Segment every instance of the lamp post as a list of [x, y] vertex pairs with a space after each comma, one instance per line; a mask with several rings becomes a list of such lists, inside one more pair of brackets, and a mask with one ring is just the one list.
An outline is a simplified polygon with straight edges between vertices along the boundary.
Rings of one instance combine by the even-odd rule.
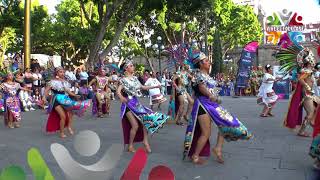
[[160, 58], [161, 54], [161, 51], [164, 50], [164, 45], [162, 44], [162, 40], [161, 36], [158, 36], [157, 39], [157, 43], [153, 45], [153, 49], [158, 53], [159, 69], [160, 76], [162, 74], [161, 71], [161, 56]]
[[30, 52], [31, 48], [30, 41], [30, 14], [31, 4], [31, 0], [25, 0], [25, 4], [24, 15], [25, 15], [24, 20], [24, 64], [25, 68], [30, 68]]

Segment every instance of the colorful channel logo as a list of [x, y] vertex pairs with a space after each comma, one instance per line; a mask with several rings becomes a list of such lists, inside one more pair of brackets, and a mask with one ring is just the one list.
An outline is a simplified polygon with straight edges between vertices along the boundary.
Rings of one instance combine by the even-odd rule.
[[[91, 165], [83, 165], [74, 160], [72, 156], [66, 147], [58, 143], [53, 143], [50, 148], [51, 152], [60, 168], [61, 168], [67, 180], [105, 180], [111, 178], [113, 168], [115, 168], [119, 161], [123, 152], [123, 144], [112, 144], [110, 148], [105, 153], [103, 157], [97, 162]], [[77, 134], [74, 140], [74, 148], [81, 156], [91, 156], [97, 153], [100, 148], [100, 138], [94, 131], [86, 130]], [[49, 168], [38, 149], [32, 147], [27, 153], [27, 162], [32, 171], [33, 176], [35, 180], [55, 180]], [[147, 162], [147, 154], [144, 149], [140, 148], [136, 152], [119, 180], [139, 180], [142, 172]], [[2, 169], [0, 176], [0, 180], [26, 180], [26, 173], [20, 166], [12, 165]], [[160, 165], [153, 168], [149, 173], [148, 180], [175, 180], [174, 174], [171, 169], [162, 165]]]

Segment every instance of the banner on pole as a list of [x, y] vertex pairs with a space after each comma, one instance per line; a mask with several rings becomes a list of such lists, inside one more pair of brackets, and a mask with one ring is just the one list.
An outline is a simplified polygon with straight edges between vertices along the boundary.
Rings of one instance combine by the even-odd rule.
[[239, 88], [246, 88], [248, 85], [248, 81], [250, 77], [251, 68], [256, 57], [257, 50], [259, 46], [258, 42], [249, 42], [244, 48], [241, 54], [240, 60], [238, 62], [238, 71], [236, 79], [236, 87]]

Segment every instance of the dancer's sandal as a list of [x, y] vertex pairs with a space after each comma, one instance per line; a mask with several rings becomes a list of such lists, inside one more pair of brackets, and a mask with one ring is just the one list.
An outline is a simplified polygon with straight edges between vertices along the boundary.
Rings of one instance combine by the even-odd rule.
[[136, 151], [134, 147], [132, 145], [131, 147], [129, 146], [127, 151], [130, 152], [135, 153]]
[[311, 137], [311, 135], [305, 132], [300, 133], [296, 134], [301, 137]]
[[221, 151], [220, 153], [216, 148], [213, 148], [212, 151], [216, 158], [218, 163], [223, 164], [224, 162], [222, 155]]
[[74, 135], [74, 132], [72, 128], [70, 127], [69, 126], [68, 130], [70, 134], [70, 135]]
[[152, 153], [152, 152], [151, 148], [149, 144], [144, 143], [145, 148], [147, 153], [150, 153], [148, 154]]
[[14, 127], [16, 128], [20, 128], [20, 124], [18, 123], [14, 123]]
[[184, 126], [184, 123], [182, 122], [178, 122], [177, 120], [176, 124], [180, 126]]
[[14, 126], [12, 122], [8, 122], [8, 127], [12, 129], [14, 128]]
[[201, 165], [205, 164], [205, 160], [202, 159], [198, 156], [194, 156], [194, 154], [191, 158], [193, 163], [197, 165]]
[[268, 115], [262, 114], [260, 114], [260, 117], [268, 117]]
[[64, 133], [60, 133], [59, 137], [60, 135], [60, 139], [61, 137], [63, 139], [67, 137]]

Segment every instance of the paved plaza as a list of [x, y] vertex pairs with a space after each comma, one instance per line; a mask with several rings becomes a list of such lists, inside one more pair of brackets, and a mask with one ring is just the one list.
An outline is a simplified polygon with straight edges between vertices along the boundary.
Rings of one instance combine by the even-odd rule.
[[[225, 160], [225, 165], [218, 164], [211, 156], [206, 165], [201, 166], [197, 166], [188, 161], [182, 161], [182, 156], [185, 127], [168, 124], [150, 139], [151, 145], [153, 152], [148, 157], [148, 162], [141, 176], [141, 180], [146, 180], [152, 167], [163, 164], [171, 168], [174, 172], [177, 180], [315, 180], [320, 179], [319, 173], [313, 170], [312, 165], [313, 160], [308, 156], [308, 150], [311, 142], [311, 138], [302, 138], [297, 136], [281, 125], [287, 109], [288, 100], [280, 100], [274, 110], [275, 117], [269, 118], [260, 118], [259, 113], [262, 107], [256, 106], [256, 98], [245, 97], [237, 98], [225, 97], [223, 100], [223, 106], [239, 117], [239, 118], [248, 128], [254, 134], [254, 138], [249, 141], [242, 141], [225, 143], [223, 152]], [[53, 143], [59, 143], [65, 146], [75, 160], [82, 164], [87, 165], [93, 164], [98, 161], [112, 144], [118, 143], [122, 143], [122, 133], [121, 124], [119, 118], [120, 105], [118, 99], [112, 102], [112, 112], [110, 117], [101, 119], [92, 118], [88, 112], [83, 118], [75, 118], [74, 129], [78, 132], [82, 130], [91, 130], [97, 133], [101, 140], [101, 147], [96, 155], [89, 157], [82, 156], [76, 152], [73, 146], [73, 138], [69, 137], [62, 141], [57, 135], [45, 135], [44, 128], [47, 117], [44, 111], [36, 111], [23, 113], [22, 127], [19, 129], [10, 129], [0, 126], [0, 169], [13, 164], [19, 165], [24, 168], [28, 175], [28, 179], [34, 179], [30, 169], [27, 164], [27, 151], [32, 147], [38, 148], [44, 158], [56, 180], [61, 180], [65, 179], [63, 172], [58, 165], [50, 151], [50, 145]], [[133, 155], [126, 152], [124, 152], [117, 166], [113, 171], [113, 175], [111, 179], [118, 180], [122, 174]], [[214, 144], [217, 130], [214, 128], [211, 139]], [[163, 112], [167, 112], [167, 104], [162, 106]], [[142, 98], [143, 104], [148, 104], [148, 99]], [[141, 144], [137, 144], [136, 147], [141, 146]]]

